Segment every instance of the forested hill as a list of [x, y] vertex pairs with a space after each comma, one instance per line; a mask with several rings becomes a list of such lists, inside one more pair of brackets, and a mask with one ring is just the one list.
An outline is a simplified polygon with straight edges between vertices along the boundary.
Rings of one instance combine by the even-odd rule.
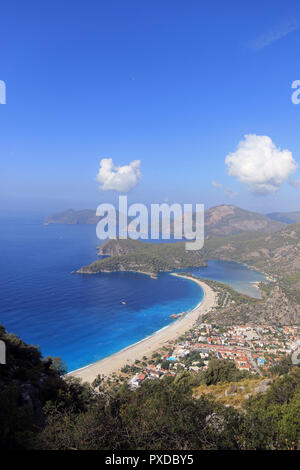
[[[202, 450], [299, 449], [300, 368], [290, 366], [288, 357], [270, 371], [269, 381], [238, 370], [232, 361], [215, 359], [210, 361], [207, 370], [195, 373], [185, 371], [174, 377], [166, 377], [162, 380], [146, 381], [135, 391], [131, 391], [126, 383], [117, 380], [109, 384], [81, 384], [79, 380], [71, 377], [61, 378], [64, 369], [59, 360], [43, 359], [37, 348], [27, 345], [16, 336], [10, 335], [1, 326], [0, 337], [7, 345], [7, 365], [0, 365], [0, 449], [25, 449], [76, 450], [134, 450], [138, 449], [155, 450]], [[246, 388], [248, 395], [240, 392]]]
[[136, 241], [130, 239], [124, 240], [115, 239], [108, 241], [99, 247], [99, 255], [108, 255], [109, 257], [102, 259], [96, 261], [89, 266], [85, 266], [78, 270], [79, 273], [96, 273], [110, 271], [130, 271], [145, 272], [154, 274], [163, 271], [170, 271], [176, 268], [184, 268], [205, 265], [204, 254], [200, 251], [185, 251], [185, 242], [169, 243], [159, 243], [155, 244]]
[[297, 297], [300, 303], [300, 223], [290, 225], [278, 232], [270, 234], [248, 233], [241, 234], [234, 236], [221, 238], [212, 238], [206, 241], [204, 249], [207, 255], [214, 256], [215, 258], [243, 262], [269, 274], [273, 275], [280, 282], [282, 287]]

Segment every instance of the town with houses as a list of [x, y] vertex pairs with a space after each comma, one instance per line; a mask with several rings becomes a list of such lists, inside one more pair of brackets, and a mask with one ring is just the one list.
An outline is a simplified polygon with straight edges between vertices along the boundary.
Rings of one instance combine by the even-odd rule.
[[226, 327], [205, 323], [201, 323], [176, 342], [169, 343], [161, 350], [153, 354], [150, 360], [144, 356], [143, 361], [135, 361], [134, 366], [126, 366], [122, 372], [135, 372], [128, 381], [130, 388], [135, 389], [146, 380], [161, 379], [166, 376], [174, 376], [180, 371], [187, 370], [197, 372], [207, 369], [209, 360], [215, 358], [233, 361], [238, 369], [263, 376], [286, 355], [292, 355], [294, 351], [299, 351], [300, 328], [296, 326], [290, 326], [276, 327], [268, 325], [260, 325], [250, 324]]

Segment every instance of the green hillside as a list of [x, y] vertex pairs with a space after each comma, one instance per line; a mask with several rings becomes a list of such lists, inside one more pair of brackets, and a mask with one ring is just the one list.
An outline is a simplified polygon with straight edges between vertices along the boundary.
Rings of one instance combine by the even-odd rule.
[[136, 271], [152, 273], [154, 274], [160, 271], [170, 271], [176, 268], [184, 268], [205, 265], [204, 257], [202, 251], [185, 251], [185, 242], [171, 243], [160, 243], [154, 244], [131, 240], [132, 239], [122, 240], [117, 239], [115, 240], [109, 240], [100, 247], [99, 254], [106, 255], [110, 257], [98, 260], [88, 266], [83, 267], [77, 272], [82, 273], [95, 273], [109, 271]]
[[281, 376], [271, 376], [267, 386], [261, 387], [262, 381], [248, 373], [239, 371], [233, 362], [215, 359], [210, 361], [208, 369], [197, 373], [183, 372], [174, 377], [166, 377], [162, 380], [146, 381], [135, 391], [131, 391], [125, 382], [114, 381], [108, 389], [101, 385], [94, 388], [73, 378], [60, 378], [63, 368], [59, 361], [44, 360], [37, 349], [27, 345], [17, 337], [9, 335], [0, 327], [0, 338], [8, 345], [7, 365], [0, 366], [0, 448], [14, 450], [24, 449], [63, 450], [134, 450], [138, 449], [159, 450], [202, 450], [299, 449], [300, 368], [286, 366], [276, 367]]

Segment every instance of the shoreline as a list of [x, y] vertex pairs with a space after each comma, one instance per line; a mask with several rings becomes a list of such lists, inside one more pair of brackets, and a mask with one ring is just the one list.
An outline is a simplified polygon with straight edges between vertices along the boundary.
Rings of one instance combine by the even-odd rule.
[[148, 356], [163, 346], [170, 341], [174, 340], [193, 327], [198, 318], [209, 311], [216, 303], [216, 293], [204, 282], [194, 278], [176, 273], [171, 273], [171, 275], [195, 282], [203, 289], [203, 297], [200, 303], [192, 310], [188, 312], [183, 316], [149, 336], [113, 354], [94, 363], [68, 373], [67, 375], [80, 378], [82, 381], [91, 383], [99, 374], [106, 376], [106, 377], [118, 371], [126, 365], [133, 365], [136, 359], [142, 360], [143, 356]]
[[73, 274], [79, 274], [98, 275], [102, 273], [108, 274], [110, 273], [114, 273], [119, 272], [117, 273], [124, 272], [134, 273], [143, 274], [148, 276], [152, 279], [155, 279], [155, 281], [158, 277], [158, 273], [153, 272], [139, 271], [131, 270], [133, 271], [127, 270], [121, 270], [115, 271], [105, 270], [97, 272], [89, 270], [84, 271], [80, 271], [83, 269], [81, 267], [79, 270], [75, 270], [70, 273]]

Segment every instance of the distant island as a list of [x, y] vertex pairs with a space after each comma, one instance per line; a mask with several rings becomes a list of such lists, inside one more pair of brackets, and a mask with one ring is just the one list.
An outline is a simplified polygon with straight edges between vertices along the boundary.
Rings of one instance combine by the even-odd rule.
[[69, 209], [64, 211], [48, 216], [44, 219], [44, 225], [57, 224], [67, 224], [71, 225], [86, 224], [92, 225], [97, 224], [101, 217], [96, 216], [96, 211], [91, 209], [77, 210]]

